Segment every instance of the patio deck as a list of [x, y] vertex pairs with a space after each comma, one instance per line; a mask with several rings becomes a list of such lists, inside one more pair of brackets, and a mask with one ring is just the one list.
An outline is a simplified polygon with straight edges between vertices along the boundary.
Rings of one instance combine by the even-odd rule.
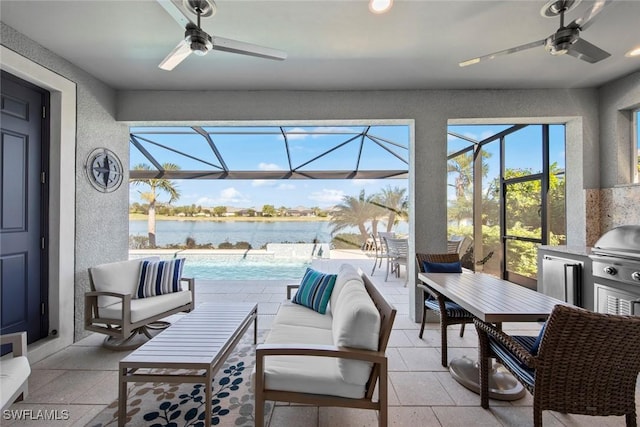
[[[460, 386], [440, 364], [440, 348], [439, 325], [435, 323], [428, 324], [423, 339], [418, 338], [419, 325], [410, 319], [408, 289], [404, 287], [404, 277], [392, 278], [384, 282], [384, 266], [371, 278], [381, 291], [396, 307], [398, 311], [387, 353], [389, 358], [389, 425], [394, 426], [525, 426], [533, 424], [531, 395], [527, 394], [523, 399], [512, 402], [491, 401], [491, 409], [481, 409], [479, 396]], [[101, 347], [104, 336], [99, 334], [92, 335], [33, 365], [29, 385], [30, 393], [26, 401], [12, 405], [11, 409], [69, 411], [70, 420], [46, 421], [47, 426], [84, 426], [117, 397], [118, 362], [127, 352], [113, 352]], [[196, 301], [245, 301], [259, 303], [259, 329], [267, 330], [286, 294], [286, 285], [293, 281], [236, 281], [231, 287], [228, 281], [209, 281], [199, 280], [196, 286]], [[377, 425], [376, 414], [372, 411], [338, 408], [321, 408], [277, 403], [268, 425], [274, 427], [332, 427]], [[544, 411], [544, 426], [624, 426], [624, 417], [609, 417], [605, 418], [568, 415]], [[344, 262], [348, 262], [370, 274], [373, 260], [354, 252], [332, 251], [332, 259], [314, 261], [314, 267], [331, 272]], [[462, 339], [455, 333], [449, 333], [449, 357], [476, 356], [477, 338], [474, 328], [468, 327]], [[516, 323], [503, 325], [506, 331], [535, 335], [539, 328], [538, 324]], [[11, 421], [3, 418], [2, 426], [43, 426], [43, 421]], [[636, 396], [636, 402], [640, 404], [640, 384]]]

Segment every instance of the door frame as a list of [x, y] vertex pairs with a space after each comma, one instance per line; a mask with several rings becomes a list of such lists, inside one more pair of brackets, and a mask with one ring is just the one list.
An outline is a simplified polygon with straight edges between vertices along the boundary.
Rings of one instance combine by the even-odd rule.
[[0, 68], [22, 79], [50, 92], [50, 122], [48, 131], [50, 139], [48, 220], [49, 238], [49, 247], [48, 262], [49, 268], [48, 283], [49, 305], [49, 337], [41, 340], [29, 346], [29, 357], [32, 363], [42, 359], [72, 344], [74, 339], [75, 247], [74, 241], [75, 235], [76, 107], [76, 84], [60, 75], [3, 46], [0, 46]]

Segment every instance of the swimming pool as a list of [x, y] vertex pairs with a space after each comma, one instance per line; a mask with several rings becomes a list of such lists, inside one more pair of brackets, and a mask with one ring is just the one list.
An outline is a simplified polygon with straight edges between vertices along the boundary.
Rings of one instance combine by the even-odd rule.
[[[257, 255], [240, 252], [236, 254], [206, 254], [178, 253], [177, 256], [186, 258], [182, 277], [192, 277], [196, 279], [223, 280], [268, 280], [301, 279], [307, 267], [311, 267], [311, 260], [299, 259], [290, 259], [276, 258], [268, 254]], [[139, 253], [130, 255], [131, 259], [154, 255], [159, 256], [163, 259], [170, 259], [174, 257], [173, 253]]]

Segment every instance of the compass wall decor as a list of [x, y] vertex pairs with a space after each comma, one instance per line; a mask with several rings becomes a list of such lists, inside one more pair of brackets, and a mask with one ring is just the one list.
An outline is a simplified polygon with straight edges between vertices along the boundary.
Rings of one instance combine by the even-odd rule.
[[99, 191], [104, 192], [112, 192], [119, 188], [123, 180], [123, 173], [122, 164], [117, 155], [110, 150], [105, 148], [96, 148], [88, 157], [85, 165], [85, 169], [88, 178], [93, 187]]

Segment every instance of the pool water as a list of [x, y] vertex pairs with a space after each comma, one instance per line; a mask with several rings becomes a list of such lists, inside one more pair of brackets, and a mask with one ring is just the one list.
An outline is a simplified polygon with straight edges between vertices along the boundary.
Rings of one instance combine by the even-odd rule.
[[[221, 280], [268, 280], [301, 279], [307, 267], [311, 266], [310, 260], [273, 258], [269, 256], [235, 255], [204, 255], [180, 254], [177, 256], [186, 258], [182, 276], [198, 279]], [[164, 259], [169, 259], [173, 256], [160, 256]]]

